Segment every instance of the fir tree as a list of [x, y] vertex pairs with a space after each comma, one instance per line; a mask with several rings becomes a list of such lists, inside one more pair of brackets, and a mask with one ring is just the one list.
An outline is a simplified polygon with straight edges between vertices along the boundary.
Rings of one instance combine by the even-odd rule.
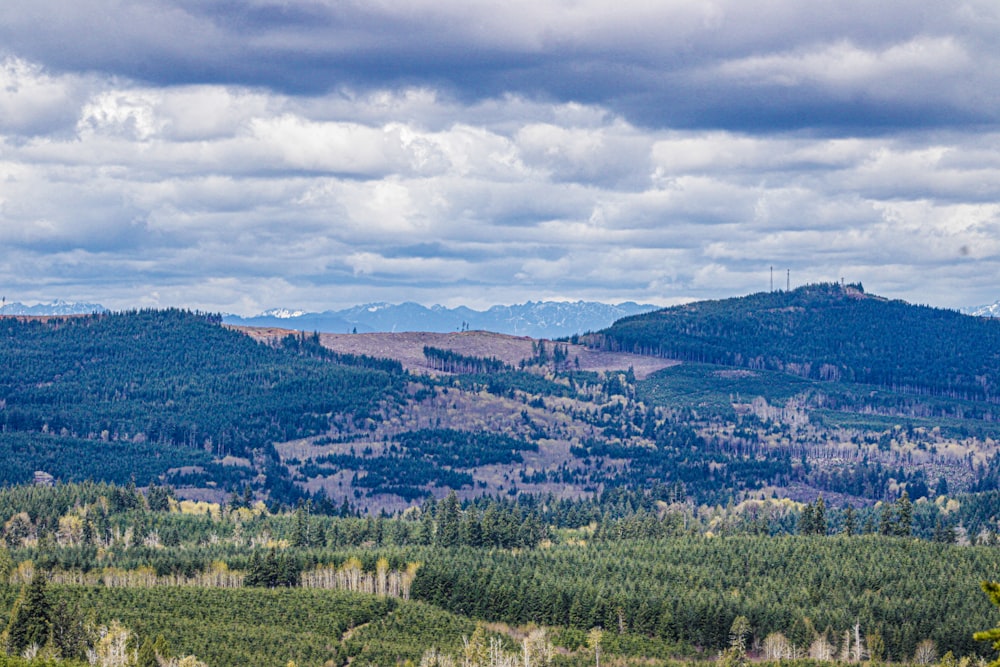
[[825, 504], [821, 495], [817, 500], [813, 512], [813, 533], [819, 535], [826, 535], [828, 530], [827, 521], [825, 513]]
[[15, 603], [6, 630], [7, 647], [10, 654], [19, 655], [28, 647], [35, 646], [41, 647], [47, 644], [50, 636], [52, 611], [47, 595], [46, 577], [38, 571]]
[[895, 534], [895, 517], [894, 506], [889, 503], [883, 503], [880, 515], [879, 530], [879, 534], [887, 536]]
[[843, 533], [848, 536], [851, 536], [857, 533], [856, 518], [856, 513], [853, 506], [849, 505], [844, 509], [843, 524]]
[[52, 609], [52, 644], [62, 658], [67, 659], [83, 659], [87, 645], [87, 633], [81, 616], [77, 607], [70, 608], [69, 603], [64, 599], [60, 599]]
[[301, 503], [294, 513], [294, 519], [291, 536], [289, 541], [292, 547], [304, 547], [309, 546], [309, 520], [307, 508]]
[[814, 520], [814, 512], [812, 504], [806, 504], [801, 513], [798, 525], [798, 533], [801, 535], [809, 535], [813, 533], [815, 525]]
[[461, 518], [459, 504], [456, 493], [452, 490], [442, 503], [438, 511], [438, 528], [437, 541], [440, 546], [448, 547], [457, 546], [460, 542], [460, 522]]
[[[990, 641], [993, 648], [1000, 651], [1000, 626], [984, 631], [977, 632], [972, 636], [977, 641]], [[1000, 583], [995, 582], [983, 581], [980, 586], [988, 596], [994, 605], [1000, 606]], [[988, 667], [1000, 667], [1000, 658], [992, 661]]]
[[904, 490], [896, 505], [897, 522], [895, 528], [895, 534], [899, 536], [909, 537], [912, 533], [913, 511], [912, 505], [908, 493]]
[[135, 667], [160, 667], [157, 660], [153, 643], [147, 636], [140, 646], [136, 658]]

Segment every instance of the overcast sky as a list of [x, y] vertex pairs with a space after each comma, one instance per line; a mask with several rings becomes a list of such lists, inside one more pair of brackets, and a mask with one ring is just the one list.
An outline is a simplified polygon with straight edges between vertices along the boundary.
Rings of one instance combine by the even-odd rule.
[[374, 301], [481, 306], [546, 299], [671, 303], [767, 290], [771, 265], [778, 285], [837, 280], [862, 281], [869, 292], [955, 309], [1000, 300], [1000, 5], [996, 0], [657, 0], [507, 0], [502, 3], [471, 0], [4, 0], [0, 5], [0, 287], [8, 301], [83, 300], [114, 307], [179, 306], [249, 315], [274, 306], [321, 310]]

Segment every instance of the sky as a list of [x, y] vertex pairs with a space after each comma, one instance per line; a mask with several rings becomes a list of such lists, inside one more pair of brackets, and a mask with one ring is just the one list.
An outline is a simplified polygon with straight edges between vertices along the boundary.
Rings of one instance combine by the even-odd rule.
[[7, 301], [93, 301], [114, 309], [175, 306], [248, 315], [279, 306], [318, 311], [377, 301], [480, 307], [533, 300], [634, 301], [664, 305], [768, 290], [773, 266], [775, 287], [844, 279], [879, 295], [952, 309], [994, 302], [1000, 298], [1000, 7], [996, 0], [656, 0], [507, 0], [503, 3], [462, 0], [4, 0], [0, 5], [0, 290]]

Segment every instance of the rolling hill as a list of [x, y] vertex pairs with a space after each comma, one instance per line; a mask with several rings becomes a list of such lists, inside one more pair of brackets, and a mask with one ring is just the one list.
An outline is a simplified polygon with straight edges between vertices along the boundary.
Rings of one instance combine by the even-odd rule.
[[780, 371], [805, 378], [871, 385], [896, 391], [994, 403], [1000, 399], [1000, 321], [967, 316], [954, 311], [918, 306], [865, 293], [860, 285], [808, 285], [789, 292], [760, 293], [733, 299], [699, 302], [625, 318], [587, 340], [594, 347], [755, 370]]
[[0, 446], [7, 461], [3, 483], [25, 482], [39, 469], [61, 480], [101, 479], [172, 484], [182, 497], [221, 500], [238, 491], [281, 505], [311, 498], [324, 507], [348, 504], [363, 511], [399, 511], [454, 490], [466, 501], [482, 496], [598, 498], [612, 491], [652, 493], [662, 500], [713, 503], [772, 495], [810, 501], [819, 495], [864, 503], [897, 496], [905, 488], [915, 500], [943, 487], [976, 493], [1000, 487], [996, 391], [998, 323], [868, 295], [857, 286], [815, 285], [788, 292], [696, 303], [621, 320], [602, 332], [555, 342], [480, 332], [380, 334], [301, 334], [286, 329], [230, 328], [217, 317], [176, 311], [144, 311], [47, 320], [0, 319]]

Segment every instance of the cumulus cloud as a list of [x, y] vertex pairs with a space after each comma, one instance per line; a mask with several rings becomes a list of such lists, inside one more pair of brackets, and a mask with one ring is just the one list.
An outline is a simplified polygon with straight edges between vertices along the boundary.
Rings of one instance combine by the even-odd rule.
[[993, 2], [936, 3], [912, 0], [748, 3], [736, 0], [610, 4], [604, 1], [479, 3], [421, 0], [415, 3], [225, 2], [83, 0], [70, 6], [50, 0], [9, 0], [0, 9], [0, 142], [0, 280], [22, 300], [62, 297], [105, 302], [107, 306], [176, 305], [249, 314], [276, 304], [321, 309], [375, 300], [477, 305], [545, 298], [633, 300], [669, 303], [767, 288], [770, 266], [791, 270], [793, 283], [844, 277], [891, 296], [953, 307], [994, 300], [1000, 248], [1000, 131], [996, 128], [1000, 15]]

